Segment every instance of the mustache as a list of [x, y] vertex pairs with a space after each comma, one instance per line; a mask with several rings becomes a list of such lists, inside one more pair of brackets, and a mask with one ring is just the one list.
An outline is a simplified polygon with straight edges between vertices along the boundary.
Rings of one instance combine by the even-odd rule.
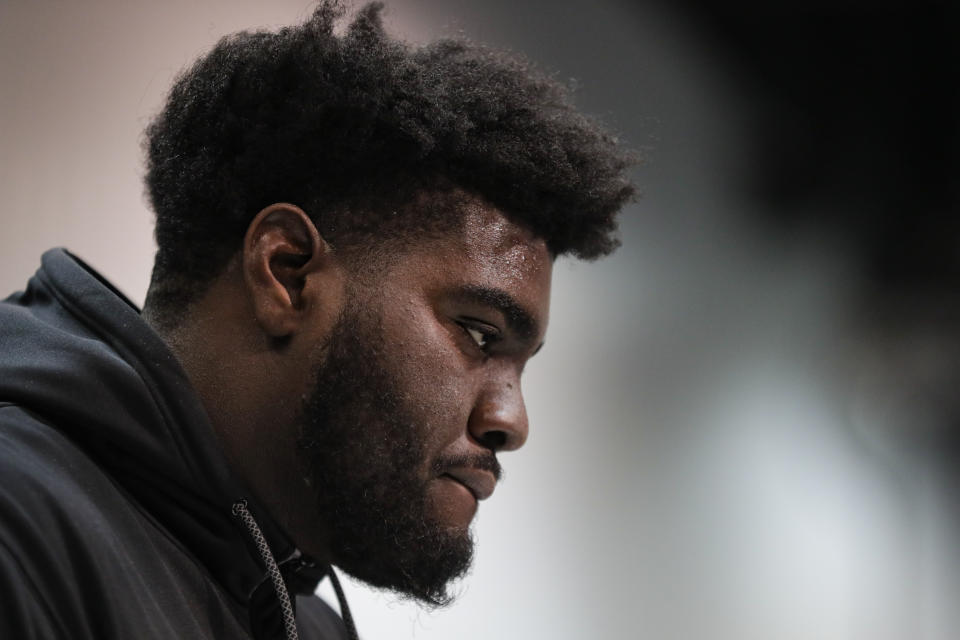
[[499, 482], [503, 474], [502, 467], [493, 452], [484, 454], [469, 454], [448, 456], [437, 460], [433, 465], [433, 470], [436, 475], [441, 475], [453, 468], [461, 467], [477, 469], [491, 472]]

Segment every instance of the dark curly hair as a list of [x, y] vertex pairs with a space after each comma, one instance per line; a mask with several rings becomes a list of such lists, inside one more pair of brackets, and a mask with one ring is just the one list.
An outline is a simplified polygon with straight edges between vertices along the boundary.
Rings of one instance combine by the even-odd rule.
[[570, 254], [589, 260], [614, 250], [615, 214], [635, 192], [625, 173], [635, 158], [597, 124], [573, 109], [567, 88], [537, 71], [524, 59], [458, 39], [443, 39], [420, 49], [389, 38], [383, 30], [379, 2], [364, 6], [342, 36], [333, 31], [344, 10], [337, 0], [323, 1], [306, 23], [275, 32], [242, 32], [224, 38], [175, 82], [165, 106], [146, 131], [147, 191], [156, 215], [157, 254], [147, 304], [164, 314], [192, 301], [225, 266], [239, 248], [249, 222], [263, 207], [279, 201], [301, 205], [330, 244], [344, 248], [455, 222], [457, 206], [425, 205], [422, 194], [465, 192], [482, 198], [544, 239], [553, 255]]

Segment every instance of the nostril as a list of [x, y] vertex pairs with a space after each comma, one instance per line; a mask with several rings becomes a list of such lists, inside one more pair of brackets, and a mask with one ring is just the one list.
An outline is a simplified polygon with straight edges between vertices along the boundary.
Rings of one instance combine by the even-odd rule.
[[507, 441], [507, 435], [505, 432], [497, 430], [492, 430], [483, 434], [479, 440], [481, 445], [495, 452], [503, 449]]

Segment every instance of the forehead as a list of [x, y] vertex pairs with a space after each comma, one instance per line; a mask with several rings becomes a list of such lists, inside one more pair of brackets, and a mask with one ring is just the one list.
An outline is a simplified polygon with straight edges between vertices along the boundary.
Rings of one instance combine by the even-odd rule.
[[512, 222], [496, 209], [478, 202], [470, 202], [464, 206], [464, 224], [458, 235], [449, 239], [453, 250], [463, 252], [464, 262], [463, 267], [481, 277], [495, 278], [508, 283], [527, 282], [550, 274], [552, 270], [552, 260], [544, 241], [536, 237], [528, 230]]
[[462, 223], [459, 227], [417, 243], [407, 249], [391, 270], [393, 276], [400, 278], [407, 284], [422, 287], [428, 294], [439, 295], [464, 287], [479, 287], [501, 290], [517, 301], [544, 328], [547, 321], [553, 260], [545, 242], [527, 229], [509, 220], [495, 207], [473, 198], [460, 203]]

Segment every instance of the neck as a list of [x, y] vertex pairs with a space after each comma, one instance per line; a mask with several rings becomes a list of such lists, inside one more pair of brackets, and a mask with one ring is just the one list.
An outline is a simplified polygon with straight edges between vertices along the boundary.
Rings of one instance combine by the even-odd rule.
[[328, 561], [324, 533], [310, 515], [313, 511], [314, 496], [301, 473], [297, 452], [300, 404], [309, 376], [300, 374], [286, 353], [259, 330], [238, 283], [222, 276], [174, 322], [166, 321], [147, 300], [142, 316], [164, 340], [181, 364], [205, 409], [216, 438], [231, 469], [269, 511], [274, 519], [303, 551], [321, 561]]

